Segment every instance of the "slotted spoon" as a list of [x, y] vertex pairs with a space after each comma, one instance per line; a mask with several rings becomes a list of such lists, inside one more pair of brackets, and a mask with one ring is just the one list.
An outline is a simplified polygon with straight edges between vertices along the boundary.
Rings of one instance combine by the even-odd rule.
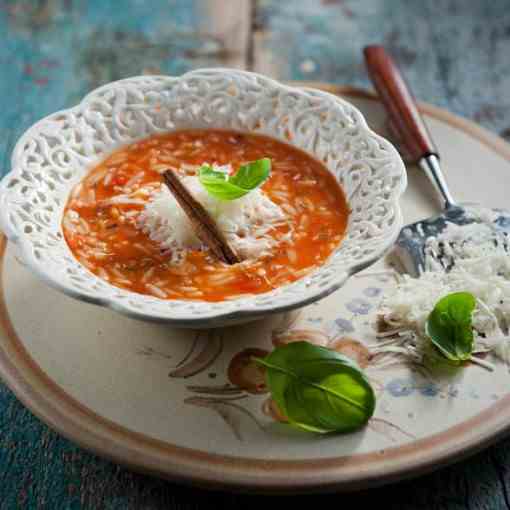
[[[388, 125], [400, 148], [406, 161], [417, 164], [425, 173], [434, 187], [441, 201], [442, 211], [437, 215], [406, 226], [402, 229], [395, 245], [394, 253], [402, 265], [404, 270], [412, 275], [417, 276], [430, 266], [428, 257], [433, 257], [446, 270], [450, 270], [455, 264], [454, 254], [458, 246], [451, 250], [441, 247], [437, 252], [431, 253], [425, 249], [427, 239], [439, 236], [449, 224], [467, 226], [477, 222], [482, 222], [482, 218], [487, 216], [488, 209], [472, 204], [458, 204], [454, 199], [448, 187], [440, 166], [440, 159], [438, 151], [418, 110], [414, 98], [392, 58], [388, 54], [382, 46], [374, 45], [363, 48], [365, 60], [369, 74], [388, 115]], [[510, 212], [491, 208], [491, 220], [489, 224], [493, 234], [491, 238], [495, 246], [500, 245], [508, 252], [508, 235], [510, 231]], [[473, 229], [465, 229], [467, 241]], [[462, 237], [456, 240], [456, 244], [463, 242]]]

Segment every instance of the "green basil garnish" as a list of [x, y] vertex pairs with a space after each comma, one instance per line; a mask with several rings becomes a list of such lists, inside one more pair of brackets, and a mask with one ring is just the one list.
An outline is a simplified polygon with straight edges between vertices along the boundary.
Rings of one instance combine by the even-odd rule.
[[471, 358], [474, 339], [472, 321], [472, 314], [476, 306], [476, 299], [472, 294], [465, 292], [458, 292], [450, 294], [443, 298], [437, 303], [427, 319], [426, 326], [426, 332], [433, 344], [440, 352], [444, 356], [452, 363], [458, 364]]
[[306, 342], [295, 342], [277, 348], [266, 357], [257, 361], [267, 369], [266, 378], [273, 399], [292, 425], [311, 431], [320, 433], [337, 432], [350, 432], [365, 425], [375, 410], [375, 394], [365, 375], [352, 360], [332, 350], [316, 346]]
[[236, 199], [241, 197], [260, 186], [269, 177], [271, 170], [271, 160], [268, 158], [264, 158], [240, 166], [237, 172], [232, 177], [223, 172], [214, 170], [211, 165], [202, 165], [199, 170], [199, 179], [201, 183], [208, 192], [217, 199], [227, 201]]

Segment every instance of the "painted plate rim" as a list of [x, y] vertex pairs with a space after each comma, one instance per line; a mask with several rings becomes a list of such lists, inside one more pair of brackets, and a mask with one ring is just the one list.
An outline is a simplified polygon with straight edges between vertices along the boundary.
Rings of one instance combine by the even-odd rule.
[[[287, 493], [355, 490], [379, 485], [420, 475], [459, 460], [473, 454], [510, 432], [510, 394], [477, 415], [444, 431], [408, 444], [370, 453], [322, 459], [272, 460], [236, 457], [209, 453], [185, 447], [181, 447], [134, 432], [99, 415], [69, 395], [46, 374], [31, 357], [16, 333], [10, 321], [3, 291], [3, 267], [7, 240], [0, 236], [0, 376], [21, 402], [46, 424], [62, 435], [90, 451], [133, 469], [174, 481], [195, 484], [203, 487], [262, 493]], [[430, 104], [420, 103], [419, 107], [422, 112], [467, 133], [510, 162], [510, 145], [497, 136], [469, 121]], [[377, 101], [376, 95], [362, 89], [317, 82], [291, 82], [296, 86], [316, 88], [342, 96], [348, 96]]]

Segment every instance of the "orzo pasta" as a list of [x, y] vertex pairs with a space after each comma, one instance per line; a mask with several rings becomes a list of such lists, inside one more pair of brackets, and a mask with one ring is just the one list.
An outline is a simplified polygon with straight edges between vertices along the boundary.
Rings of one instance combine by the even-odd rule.
[[[116, 151], [94, 168], [74, 189], [70, 196], [63, 218], [63, 230], [68, 245], [78, 260], [99, 277], [118, 287], [164, 299], [193, 299], [215, 301], [266, 292], [302, 277], [326, 261], [343, 237], [348, 217], [348, 207], [342, 191], [334, 178], [322, 164], [296, 148], [267, 137], [220, 130], [189, 130], [154, 136]], [[207, 202], [207, 208], [216, 218], [221, 229], [242, 257], [241, 264], [228, 265], [218, 260], [198, 242], [162, 184], [162, 172], [169, 169], [178, 173], [182, 181], [198, 200]], [[207, 162], [234, 173], [242, 163], [268, 157], [272, 160], [271, 176], [257, 192], [250, 193], [234, 204], [217, 203], [200, 189], [196, 175], [198, 167]], [[237, 218], [241, 215], [248, 223], [240, 225]], [[166, 217], [158, 217], [159, 210], [166, 211]], [[175, 241], [179, 235], [182, 242], [179, 246]], [[170, 243], [169, 232], [175, 234]]]

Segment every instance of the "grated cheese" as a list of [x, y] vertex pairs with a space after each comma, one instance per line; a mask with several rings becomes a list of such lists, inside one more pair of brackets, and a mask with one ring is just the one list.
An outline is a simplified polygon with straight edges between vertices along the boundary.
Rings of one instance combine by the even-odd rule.
[[[252, 259], [267, 255], [278, 242], [269, 233], [272, 229], [285, 223], [286, 216], [279, 206], [272, 202], [268, 196], [260, 189], [256, 189], [238, 199], [230, 201], [220, 201], [209, 194], [201, 184], [197, 176], [186, 176], [182, 181], [194, 198], [202, 204], [221, 230], [229, 243], [242, 259]], [[163, 249], [167, 249], [171, 255], [173, 263], [181, 263], [188, 249], [205, 249], [194, 233], [191, 224], [185, 213], [166, 186], [162, 185], [151, 196], [138, 218], [137, 224], [153, 240], [159, 243]], [[217, 170], [228, 171], [228, 167], [216, 167]]]
[[[386, 328], [390, 328], [393, 335], [381, 334], [381, 339], [392, 335], [394, 339], [387, 344], [376, 347], [377, 352], [389, 352], [397, 345], [410, 355], [416, 356], [416, 348], [422, 355], [428, 343], [425, 333], [425, 324], [429, 314], [440, 299], [453, 292], [465, 291], [472, 293], [476, 298], [477, 306], [473, 314], [473, 324], [475, 335], [475, 353], [491, 351], [510, 365], [510, 256], [505, 250], [502, 234], [495, 231], [492, 225], [495, 217], [485, 213], [477, 216], [478, 222], [465, 225], [448, 224], [445, 230], [438, 236], [427, 239], [425, 246], [426, 260], [426, 269], [417, 279], [407, 275], [396, 275], [397, 283], [394, 289], [383, 299], [381, 306], [382, 320]], [[436, 258], [439, 253], [455, 263], [447, 272]]]

